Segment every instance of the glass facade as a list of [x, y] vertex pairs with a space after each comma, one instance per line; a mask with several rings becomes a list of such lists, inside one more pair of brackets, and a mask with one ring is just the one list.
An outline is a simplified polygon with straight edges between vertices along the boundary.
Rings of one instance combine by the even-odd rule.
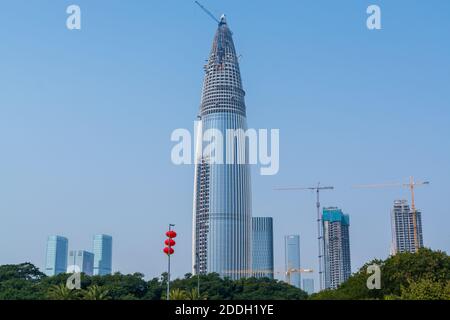
[[95, 235], [93, 239], [94, 268], [93, 269], [94, 275], [106, 275], [111, 274], [112, 270], [112, 237], [108, 235]]
[[252, 217], [252, 235], [253, 239], [252, 258], [252, 266], [253, 276], [258, 278], [267, 277], [273, 279], [274, 277], [274, 268], [273, 245], [273, 219], [270, 217]]
[[47, 241], [46, 262], [45, 273], [49, 276], [53, 276], [61, 273], [65, 273], [67, 269], [68, 245], [68, 239], [64, 237], [60, 236], [49, 236]]
[[91, 276], [93, 275], [94, 258], [94, 254], [90, 252], [82, 250], [71, 250], [69, 253], [68, 265], [67, 272], [71, 273], [76, 272], [81, 272]]
[[344, 214], [341, 210], [335, 207], [328, 208], [324, 208], [322, 217], [324, 237], [324, 255], [325, 277], [325, 289], [335, 289], [349, 278], [351, 274], [350, 247], [349, 240], [349, 215]]
[[[393, 254], [405, 252], [415, 252], [414, 231], [413, 213], [409, 205], [407, 200], [395, 200], [393, 208], [391, 212], [392, 236], [392, 248]], [[421, 212], [416, 209], [416, 218], [419, 247], [423, 247], [423, 240], [422, 225]]]
[[[208, 136], [208, 132], [218, 131], [225, 140], [228, 129], [247, 129], [245, 105], [238, 60], [235, 50], [231, 32], [224, 17], [222, 17], [215, 36], [209, 59], [205, 67], [205, 75], [199, 117], [199, 129], [197, 133], [195, 179], [194, 188], [193, 231], [193, 273], [215, 273], [235, 279], [251, 276], [252, 225], [251, 216], [251, 191], [250, 168], [248, 163], [238, 161], [242, 156], [242, 139], [233, 139], [233, 144], [227, 145], [224, 140], [222, 144], [217, 145], [218, 149], [207, 149], [211, 141], [204, 141], [203, 135]], [[232, 163], [225, 163], [227, 159], [232, 159]], [[218, 142], [216, 135], [213, 142]]]
[[285, 263], [286, 277], [286, 281], [297, 288], [301, 288], [301, 273], [299, 272], [300, 268], [300, 235], [286, 235], [285, 238]]

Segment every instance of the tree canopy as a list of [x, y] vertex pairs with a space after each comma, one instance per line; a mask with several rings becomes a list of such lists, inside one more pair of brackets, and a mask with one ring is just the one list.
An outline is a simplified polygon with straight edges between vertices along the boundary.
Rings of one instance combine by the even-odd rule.
[[[444, 252], [431, 250], [426, 248], [422, 248], [416, 253], [400, 253], [390, 257], [385, 260], [374, 260], [365, 264], [359, 271], [354, 274], [336, 290], [326, 290], [316, 294], [312, 295], [312, 299], [420, 299], [450, 299], [450, 257]], [[374, 264], [380, 265], [381, 277], [381, 289], [367, 289], [367, 280], [369, 276], [367, 272], [368, 266]]]
[[[93, 276], [81, 275], [81, 290], [71, 290], [67, 288], [66, 283], [71, 274], [61, 274], [49, 277], [40, 272], [36, 267], [29, 263], [24, 264], [0, 266], [0, 299], [17, 300], [76, 300], [80, 299], [91, 300], [104, 300], [108, 299], [117, 300], [158, 300], [165, 299], [167, 284], [167, 274], [163, 273], [160, 278], [154, 278], [147, 281], [142, 273], [126, 274], [116, 273], [111, 275], [99, 276]], [[223, 279], [218, 274], [213, 273], [200, 276], [200, 294], [197, 290], [197, 283], [198, 279], [187, 273], [184, 278], [172, 280], [170, 296], [172, 300], [188, 300], [221, 299], [225, 300], [238, 299], [307, 299], [307, 294], [299, 289], [277, 280], [251, 278], [234, 281], [227, 278]]]
[[[198, 277], [188, 273], [182, 278], [171, 281], [170, 298], [174, 300], [285, 300], [322, 299], [406, 299], [410, 300], [439, 299], [450, 299], [450, 257], [444, 252], [424, 248], [417, 253], [401, 253], [383, 260], [373, 260], [364, 265], [336, 290], [325, 290], [309, 296], [303, 291], [282, 281], [265, 278], [249, 278], [237, 280], [222, 278], [217, 274], [213, 273]], [[126, 274], [117, 273], [103, 276], [89, 276], [81, 274], [81, 290], [71, 290], [67, 288], [66, 283], [71, 274], [60, 274], [49, 278], [30, 263], [0, 266], [0, 299], [17, 300], [41, 300], [45, 299], [64, 300], [75, 300], [79, 299], [92, 300], [160, 300], [166, 298], [167, 272], [159, 277], [147, 280], [142, 273]], [[367, 289], [367, 280], [370, 275], [366, 272], [369, 265], [378, 264], [381, 272], [381, 289]], [[198, 280], [200, 284], [200, 293], [197, 289]]]

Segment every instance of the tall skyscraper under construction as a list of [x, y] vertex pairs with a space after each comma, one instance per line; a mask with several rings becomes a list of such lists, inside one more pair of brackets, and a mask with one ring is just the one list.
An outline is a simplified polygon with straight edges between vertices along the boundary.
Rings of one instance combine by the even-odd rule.
[[235, 279], [251, 276], [252, 229], [250, 168], [248, 162], [242, 163], [240, 150], [244, 141], [238, 138], [233, 140], [233, 145], [226, 144], [225, 140], [220, 151], [207, 151], [210, 142], [204, 142], [203, 135], [219, 131], [225, 139], [228, 129], [238, 129], [247, 130], [245, 101], [238, 60], [231, 33], [224, 15], [219, 22], [205, 71], [202, 96], [198, 119], [196, 142], [196, 159], [193, 210], [193, 272], [202, 274], [214, 272]]
[[[391, 213], [392, 235], [392, 252], [393, 254], [405, 252], [415, 252], [413, 212], [411, 210], [407, 200], [395, 200]], [[418, 238], [419, 248], [424, 246], [423, 245], [422, 220], [420, 211], [416, 211], [416, 217]]]
[[349, 216], [345, 214], [340, 209], [333, 207], [328, 208], [324, 208], [322, 218], [323, 224], [324, 246], [325, 285], [325, 289], [335, 289], [349, 278], [351, 274], [350, 245], [349, 234]]

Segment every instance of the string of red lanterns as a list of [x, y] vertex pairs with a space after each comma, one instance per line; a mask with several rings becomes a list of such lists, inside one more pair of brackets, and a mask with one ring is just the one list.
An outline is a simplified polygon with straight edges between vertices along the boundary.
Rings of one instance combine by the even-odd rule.
[[166, 232], [166, 236], [169, 238], [165, 240], [165, 246], [163, 250], [163, 251], [166, 255], [170, 255], [174, 254], [174, 249], [171, 247], [175, 246], [176, 242], [172, 239], [176, 238], [177, 234], [175, 231], [171, 230], [170, 230]]
[[172, 254], [174, 254], [174, 250], [172, 247], [176, 244], [174, 240], [173, 239], [177, 236], [176, 232], [171, 229], [171, 228], [175, 226], [174, 224], [169, 224], [169, 229], [166, 233], [167, 238], [164, 243], [165, 243], [165, 248], [164, 246], [163, 252], [167, 255], [168, 261], [167, 285], [167, 290], [166, 294], [167, 296], [166, 300], [170, 300], [170, 284], [171, 270], [170, 259]]

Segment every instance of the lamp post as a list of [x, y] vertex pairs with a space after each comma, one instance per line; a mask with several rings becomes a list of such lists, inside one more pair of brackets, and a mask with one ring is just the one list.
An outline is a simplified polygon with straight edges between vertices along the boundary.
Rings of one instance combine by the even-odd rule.
[[175, 241], [172, 239], [176, 237], [177, 233], [171, 229], [176, 225], [174, 224], [169, 224], [169, 227], [167, 233], [166, 231], [166, 236], [168, 237], [165, 241], [165, 247], [162, 251], [167, 255], [168, 259], [168, 267], [167, 288], [167, 292], [166, 296], [167, 300], [170, 300], [170, 279], [171, 269], [170, 258], [173, 253], [174, 253], [174, 249], [172, 248], [175, 244]]

